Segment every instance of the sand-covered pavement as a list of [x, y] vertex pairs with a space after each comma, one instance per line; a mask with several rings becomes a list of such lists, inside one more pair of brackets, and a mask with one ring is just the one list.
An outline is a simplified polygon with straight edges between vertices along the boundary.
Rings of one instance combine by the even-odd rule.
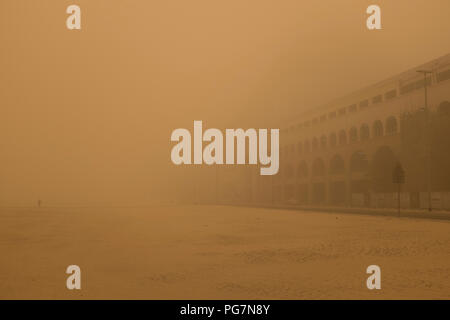
[[[108, 299], [316, 299], [450, 298], [450, 222], [446, 221], [357, 215], [234, 207], [208, 206], [157, 206], [141, 208], [0, 208], [0, 298], [75, 299], [83, 298]], [[82, 274], [82, 290], [66, 290], [66, 267], [72, 264], [80, 265]], [[367, 290], [365, 269], [372, 264], [380, 265], [382, 274], [381, 290]]]

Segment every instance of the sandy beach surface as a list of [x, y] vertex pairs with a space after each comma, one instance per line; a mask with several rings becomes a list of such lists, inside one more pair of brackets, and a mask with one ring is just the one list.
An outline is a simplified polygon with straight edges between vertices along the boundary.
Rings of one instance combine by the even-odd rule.
[[[0, 208], [0, 299], [450, 299], [450, 221], [389, 217], [220, 206], [156, 206], [136, 208]], [[73, 264], [81, 267], [82, 290], [67, 290], [66, 285], [66, 267]], [[381, 290], [368, 290], [366, 286], [366, 267], [373, 264], [381, 266]]]

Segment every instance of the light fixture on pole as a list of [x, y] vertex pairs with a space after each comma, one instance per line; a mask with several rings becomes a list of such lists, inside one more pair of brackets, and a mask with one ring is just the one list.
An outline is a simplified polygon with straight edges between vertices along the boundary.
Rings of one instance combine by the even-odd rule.
[[424, 84], [425, 102], [426, 124], [426, 136], [427, 134], [426, 141], [427, 147], [426, 151], [427, 163], [427, 181], [428, 203], [428, 210], [431, 211], [432, 209], [431, 185], [431, 134], [430, 115], [430, 111], [428, 105], [427, 75], [434, 73], [430, 70], [417, 70], [418, 73], [422, 73], [424, 76]]

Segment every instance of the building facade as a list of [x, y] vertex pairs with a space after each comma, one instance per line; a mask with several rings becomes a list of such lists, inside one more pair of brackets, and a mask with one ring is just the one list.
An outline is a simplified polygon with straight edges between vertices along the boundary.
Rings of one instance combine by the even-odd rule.
[[[428, 112], [436, 112], [441, 108], [449, 108], [450, 94], [450, 54], [444, 56], [388, 79], [345, 96], [327, 104], [304, 113], [297, 119], [280, 130], [280, 172], [271, 178], [254, 175], [249, 183], [252, 190], [250, 200], [254, 203], [281, 203], [297, 205], [318, 205], [372, 207], [394, 207], [397, 203], [396, 186], [391, 182], [376, 182], [385, 174], [391, 176], [391, 167], [397, 163], [405, 163], [404, 143], [402, 144], [402, 126], [405, 115], [425, 110], [425, 77], [417, 70], [429, 70], [433, 72], [426, 77]], [[401, 206], [409, 208], [426, 207], [427, 190], [422, 186], [413, 190], [406, 185], [400, 194]], [[434, 206], [444, 209], [450, 207], [450, 190], [432, 190]], [[414, 155], [426, 161], [427, 150], [425, 142], [423, 150]], [[407, 177], [416, 173], [406, 170]]]

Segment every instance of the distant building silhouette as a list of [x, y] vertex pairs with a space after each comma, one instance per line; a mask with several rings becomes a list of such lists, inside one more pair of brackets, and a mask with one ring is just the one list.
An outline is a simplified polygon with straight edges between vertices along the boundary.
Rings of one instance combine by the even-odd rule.
[[[280, 171], [273, 180], [259, 177], [255, 174], [246, 182], [252, 190], [248, 202], [257, 203], [279, 203], [305, 205], [314, 205], [392, 207], [396, 206], [395, 186], [392, 182], [392, 170], [398, 161], [404, 163], [407, 178], [405, 188], [401, 198], [403, 207], [427, 207], [425, 183], [416, 183], [425, 179], [422, 172], [425, 166], [408, 168], [408, 158], [414, 157], [422, 163], [425, 156], [423, 147], [414, 154], [409, 154], [404, 151], [409, 147], [407, 140], [402, 137], [402, 126], [407, 120], [406, 116], [420, 112], [424, 107], [424, 78], [416, 70], [425, 69], [434, 71], [427, 80], [428, 92], [428, 106], [434, 114], [450, 114], [450, 54], [449, 54], [398, 75], [340, 98], [325, 105], [303, 113], [297, 121], [293, 121], [281, 130]], [[450, 208], [450, 187], [434, 183], [433, 188], [433, 201], [436, 208]], [[433, 164], [433, 171], [449, 170], [449, 162], [438, 167], [437, 159]], [[442, 157], [449, 154], [448, 147], [440, 150]], [[423, 135], [425, 129], [421, 126], [414, 129]]]

